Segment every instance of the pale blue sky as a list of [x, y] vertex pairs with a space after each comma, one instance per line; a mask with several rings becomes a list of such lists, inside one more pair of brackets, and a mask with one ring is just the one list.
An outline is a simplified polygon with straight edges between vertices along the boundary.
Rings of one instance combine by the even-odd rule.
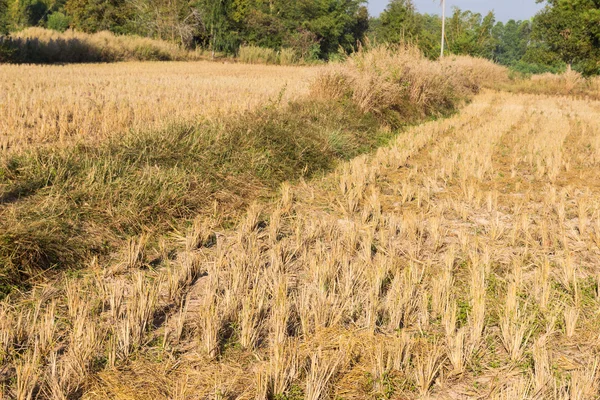
[[[497, 20], [504, 21], [511, 19], [521, 20], [528, 19], [535, 15], [543, 6], [543, 4], [536, 4], [535, 0], [447, 0], [447, 7], [450, 13], [453, 6], [457, 6], [462, 9], [467, 9], [484, 14], [491, 10], [495, 11]], [[413, 0], [418, 11], [422, 13], [441, 13], [439, 4], [439, 0]], [[388, 5], [388, 0], [368, 0], [370, 13], [375, 16], [379, 14]]]

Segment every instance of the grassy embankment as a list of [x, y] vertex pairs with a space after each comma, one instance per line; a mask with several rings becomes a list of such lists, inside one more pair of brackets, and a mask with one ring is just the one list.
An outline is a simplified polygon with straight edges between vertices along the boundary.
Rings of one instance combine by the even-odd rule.
[[558, 74], [548, 73], [526, 77], [516, 77], [507, 82], [502, 83], [495, 88], [514, 93], [525, 93], [532, 94], [566, 96], [596, 100], [600, 100], [600, 77], [591, 77], [587, 78], [575, 71], [571, 70], [567, 70], [566, 72]]
[[[84, 63], [138, 61], [187, 61], [217, 58], [233, 61], [234, 57], [217, 54], [202, 50], [187, 50], [167, 41], [153, 39], [132, 35], [116, 35], [107, 31], [90, 34], [69, 30], [63, 33], [43, 28], [28, 28], [21, 31], [14, 32], [9, 36], [0, 36], [0, 62], [19, 63], [51, 64], [56, 63]], [[292, 49], [284, 48], [278, 51], [272, 49], [246, 45], [239, 48], [237, 59], [241, 62], [251, 64], [271, 64], [282, 65], [305, 64], [308, 63]], [[317, 62], [313, 59], [310, 63]]]

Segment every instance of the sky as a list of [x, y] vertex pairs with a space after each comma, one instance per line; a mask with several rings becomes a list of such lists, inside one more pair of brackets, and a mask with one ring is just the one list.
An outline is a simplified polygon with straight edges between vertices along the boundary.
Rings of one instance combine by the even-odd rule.
[[[452, 7], [456, 6], [462, 9], [474, 11], [484, 14], [491, 10], [494, 10], [498, 21], [506, 21], [510, 19], [521, 20], [528, 19], [535, 15], [543, 6], [543, 4], [536, 4], [535, 0], [447, 0], [447, 13], [451, 13]], [[441, 13], [441, 9], [439, 0], [413, 0], [418, 11], [422, 13]], [[389, 0], [368, 0], [370, 13], [375, 16], [385, 9]]]

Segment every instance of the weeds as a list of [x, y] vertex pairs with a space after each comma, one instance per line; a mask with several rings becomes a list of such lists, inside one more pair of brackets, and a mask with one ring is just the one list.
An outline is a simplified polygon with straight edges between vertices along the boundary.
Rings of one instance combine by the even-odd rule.
[[241, 46], [239, 49], [238, 58], [241, 62], [251, 64], [266, 64], [289, 65], [297, 64], [299, 60], [294, 50], [285, 48], [278, 51], [268, 48], [264, 48], [253, 46]]

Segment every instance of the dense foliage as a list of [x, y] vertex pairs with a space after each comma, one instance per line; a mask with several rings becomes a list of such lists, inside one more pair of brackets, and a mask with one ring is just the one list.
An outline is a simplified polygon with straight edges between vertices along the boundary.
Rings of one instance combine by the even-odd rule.
[[[520, 21], [510, 20], [506, 22], [496, 21], [493, 12], [483, 15], [455, 8], [447, 21], [446, 41], [449, 53], [483, 57], [490, 59], [524, 73], [556, 72], [566, 68], [567, 64], [586, 74], [600, 74], [600, 0], [537, 0], [546, 2], [546, 7], [530, 21]], [[426, 55], [433, 58], [440, 54], [441, 21], [440, 16], [417, 13], [411, 0], [391, 0], [387, 8], [377, 20], [373, 20], [371, 25], [372, 35], [378, 41], [389, 42], [412, 41], [417, 44]]]
[[[437, 58], [440, 52], [441, 20], [440, 16], [417, 13], [412, 0], [391, 0], [386, 10], [377, 18], [370, 18], [364, 0], [67, 0], [0, 0], [0, 34], [34, 25], [61, 31], [71, 28], [88, 33], [107, 30], [117, 34], [132, 34], [171, 41], [189, 48], [200, 47], [225, 54], [237, 54], [241, 45], [278, 50], [286, 49], [293, 51], [295, 60], [333, 59], [340, 54], [352, 52], [368, 35], [372, 41], [380, 43], [413, 42], [430, 58]], [[533, 20], [497, 22], [493, 11], [485, 15], [467, 10], [453, 9], [447, 20], [446, 42], [449, 53], [487, 58], [525, 73], [555, 72], [566, 69], [567, 64], [588, 75], [600, 73], [600, 0], [536, 0], [545, 3], [545, 7]]]
[[586, 74], [600, 74], [600, 0], [547, 0], [547, 7], [537, 15], [533, 31], [533, 38], [543, 45], [543, 49], [552, 54], [555, 58], [572, 65], [577, 69]]
[[132, 34], [173, 41], [188, 47], [200, 46], [219, 52], [235, 54], [240, 45], [251, 45], [276, 49], [293, 48], [302, 59], [327, 59], [341, 51], [350, 51], [362, 40], [368, 28], [369, 14], [362, 0], [303, 0], [291, 2], [286, 0], [50, 0], [0, 0], [0, 33], [32, 26], [41, 26], [63, 31], [69, 27], [88, 34], [106, 30], [119, 34]]

